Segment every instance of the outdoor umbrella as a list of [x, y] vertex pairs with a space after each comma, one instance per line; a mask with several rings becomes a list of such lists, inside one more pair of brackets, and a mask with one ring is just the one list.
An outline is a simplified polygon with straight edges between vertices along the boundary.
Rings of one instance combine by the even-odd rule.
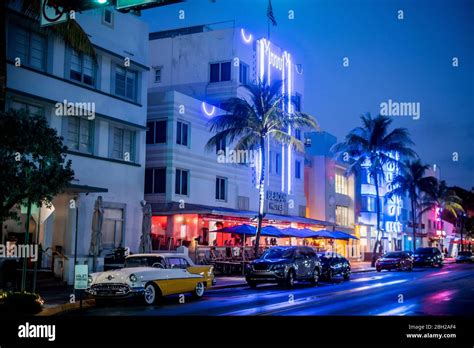
[[152, 212], [151, 205], [145, 201], [142, 201], [141, 204], [143, 211], [142, 229], [142, 233], [140, 242], [139, 251], [142, 253], [147, 253], [151, 252], [152, 248], [151, 237], [151, 224]]
[[353, 239], [358, 240], [358, 238], [352, 235], [345, 232], [339, 231], [333, 231], [332, 234], [333, 234], [335, 239]]
[[213, 232], [221, 232], [242, 235], [252, 236], [256, 234], [256, 227], [246, 224], [241, 224], [243, 225], [239, 225], [221, 228]]
[[96, 272], [97, 262], [97, 258], [100, 254], [102, 250], [102, 228], [104, 212], [102, 196], [98, 196], [97, 200], [95, 202], [94, 207], [94, 211], [92, 221], [92, 229], [91, 242], [90, 246], [89, 255], [93, 256], [93, 271]]
[[279, 237], [283, 237], [285, 236], [280, 229], [274, 226], [270, 225], [263, 227], [261, 233], [262, 236]]
[[325, 230], [317, 230], [319, 231], [314, 231], [315, 233], [313, 237], [314, 238], [320, 238], [335, 239], [335, 237], [331, 231]]
[[287, 228], [281, 230], [281, 231], [284, 235], [289, 237], [306, 238], [311, 238], [315, 236], [317, 232], [306, 228], [304, 229], [300, 229], [289, 227]]

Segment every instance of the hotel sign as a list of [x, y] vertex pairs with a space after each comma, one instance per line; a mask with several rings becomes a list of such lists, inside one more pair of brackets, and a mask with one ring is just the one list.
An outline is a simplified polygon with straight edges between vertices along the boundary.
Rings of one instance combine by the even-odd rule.
[[281, 214], [286, 214], [287, 212], [287, 194], [283, 192], [267, 191], [266, 194], [266, 199], [268, 203], [267, 206], [268, 213], [269, 212]]

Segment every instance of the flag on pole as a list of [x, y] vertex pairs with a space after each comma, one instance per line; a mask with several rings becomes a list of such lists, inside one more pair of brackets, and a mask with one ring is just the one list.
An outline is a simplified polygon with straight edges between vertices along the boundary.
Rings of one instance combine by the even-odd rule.
[[272, 7], [271, 0], [269, 0], [267, 10], [267, 16], [269, 20], [272, 24], [274, 26], [278, 25], [277, 24], [276, 20], [273, 13], [273, 9]]

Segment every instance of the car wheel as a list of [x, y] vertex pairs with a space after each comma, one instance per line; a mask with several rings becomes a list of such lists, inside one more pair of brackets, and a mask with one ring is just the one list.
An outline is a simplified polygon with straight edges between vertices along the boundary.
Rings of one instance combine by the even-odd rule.
[[144, 300], [147, 305], [152, 305], [157, 303], [161, 295], [161, 292], [157, 285], [153, 283], [147, 283], [145, 287], [144, 296]]
[[195, 289], [193, 293], [193, 297], [196, 298], [200, 298], [204, 295], [205, 289], [204, 283], [200, 282], [199, 281], [196, 285]]
[[345, 274], [344, 272], [343, 277], [345, 280], [349, 280], [351, 275], [351, 271], [350, 268], [347, 268]]
[[333, 280], [334, 276], [334, 272], [332, 270], [328, 270], [327, 275], [327, 279], [330, 283]]
[[319, 272], [318, 268], [315, 268], [313, 272], [313, 276], [310, 281], [312, 285], [316, 286], [317, 284], [318, 286], [319, 278]]
[[295, 274], [293, 270], [290, 270], [288, 273], [285, 285], [289, 288], [293, 288], [294, 286], [295, 278]]

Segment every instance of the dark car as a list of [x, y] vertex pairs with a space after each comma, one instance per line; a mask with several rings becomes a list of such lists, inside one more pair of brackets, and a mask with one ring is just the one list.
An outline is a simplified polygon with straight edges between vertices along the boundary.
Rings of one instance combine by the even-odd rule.
[[320, 261], [316, 253], [312, 248], [303, 246], [279, 246], [268, 249], [260, 258], [253, 261], [245, 267], [246, 280], [250, 287], [254, 288], [260, 283], [275, 283], [289, 287], [293, 287], [295, 281], [310, 281], [313, 285], [317, 285], [321, 272], [321, 266]]
[[414, 255], [414, 266], [421, 266], [442, 267], [444, 258], [440, 250], [436, 248], [432, 247], [427, 247], [423, 248], [419, 248], [415, 250]]
[[322, 271], [321, 276], [326, 279], [330, 281], [335, 277], [333, 276], [341, 275], [347, 281], [350, 277], [351, 273], [351, 269], [350, 262], [345, 258], [341, 255], [336, 253], [330, 252], [322, 252], [318, 254], [321, 263]]
[[410, 271], [413, 269], [413, 259], [408, 252], [401, 251], [394, 252], [389, 252], [385, 254], [380, 258], [376, 262], [376, 267], [377, 273], [385, 269], [389, 271], [393, 269], [399, 270]]
[[468, 251], [461, 251], [463, 252], [459, 252], [456, 258], [456, 263], [460, 263], [467, 262], [471, 263], [474, 262], [474, 256], [472, 252]]

